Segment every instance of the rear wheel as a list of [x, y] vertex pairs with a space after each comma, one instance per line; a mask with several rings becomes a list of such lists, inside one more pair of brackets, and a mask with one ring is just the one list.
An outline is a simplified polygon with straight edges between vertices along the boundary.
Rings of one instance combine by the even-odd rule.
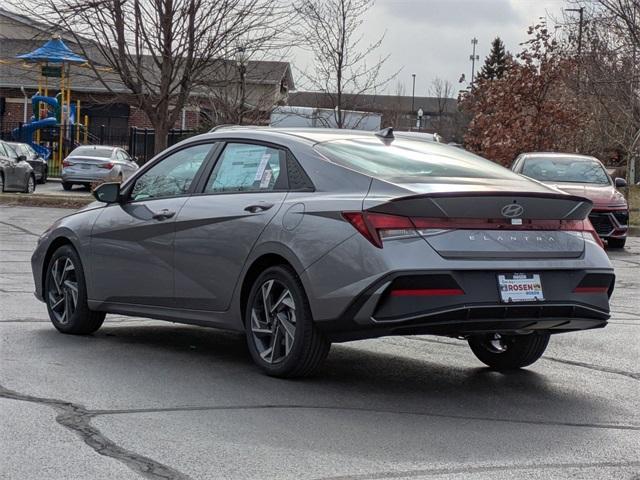
[[4, 176], [1, 172], [0, 175], [0, 193], [3, 192], [5, 192], [4, 180]]
[[626, 241], [626, 237], [624, 238], [611, 238], [607, 240], [608, 246], [611, 248], [621, 249], [625, 247]]
[[62, 182], [62, 186], [65, 191], [70, 191], [72, 189], [73, 185], [72, 183], [68, 182]]
[[74, 248], [69, 245], [65, 245], [56, 250], [50, 260], [47, 268], [45, 284], [45, 299], [50, 319], [56, 329], [63, 333], [72, 334], [90, 334], [99, 329], [105, 319], [105, 313], [92, 311], [88, 308], [85, 278], [80, 258]]
[[303, 377], [312, 375], [326, 358], [330, 348], [330, 342], [323, 336], [314, 323], [306, 296], [301, 283], [294, 271], [284, 265], [267, 268], [254, 282], [247, 301], [245, 317], [245, 326], [249, 350], [255, 363], [269, 375], [280, 377]]
[[484, 335], [471, 337], [468, 341], [471, 349], [478, 359], [493, 369], [501, 371], [518, 369], [532, 364], [540, 358], [546, 349], [549, 341], [550, 333], [534, 333], [526, 335], [503, 335], [495, 333]]

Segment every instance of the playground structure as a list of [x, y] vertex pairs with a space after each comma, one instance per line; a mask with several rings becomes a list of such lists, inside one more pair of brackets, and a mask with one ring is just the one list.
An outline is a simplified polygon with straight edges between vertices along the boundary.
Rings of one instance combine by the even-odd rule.
[[[31, 98], [33, 114], [30, 121], [13, 130], [12, 134], [15, 140], [30, 144], [36, 152], [48, 161], [50, 174], [59, 173], [63, 158], [80, 143], [87, 143], [88, 125], [88, 118], [85, 114], [84, 122], [80, 123], [80, 100], [71, 101], [71, 64], [86, 64], [86, 59], [72, 52], [59, 37], [54, 37], [35, 51], [15, 57], [29, 63], [39, 64], [40, 74], [38, 82], [38, 92]], [[54, 89], [55, 81], [50, 82], [49, 78], [59, 78], [59, 92], [53, 96], [49, 96], [49, 91]]]

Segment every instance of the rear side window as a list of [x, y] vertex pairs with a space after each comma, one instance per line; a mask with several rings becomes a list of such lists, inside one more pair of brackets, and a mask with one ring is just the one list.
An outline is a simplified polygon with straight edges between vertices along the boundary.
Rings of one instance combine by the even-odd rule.
[[276, 149], [261, 145], [237, 143], [229, 143], [225, 147], [212, 172], [205, 188], [205, 193], [242, 192], [253, 191], [269, 191], [283, 188], [284, 177], [280, 178], [284, 168], [284, 152]]
[[378, 138], [359, 138], [355, 139], [331, 141], [318, 144], [315, 149], [333, 162], [370, 176], [399, 183], [408, 183], [424, 181], [434, 177], [458, 177], [502, 179], [518, 179], [518, 175], [495, 163], [461, 149], [442, 145], [437, 143], [397, 139], [386, 145]]

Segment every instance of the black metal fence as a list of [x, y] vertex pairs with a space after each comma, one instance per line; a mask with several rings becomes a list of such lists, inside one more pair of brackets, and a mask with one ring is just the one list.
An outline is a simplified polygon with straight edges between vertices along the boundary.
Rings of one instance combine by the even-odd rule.
[[[127, 148], [130, 155], [136, 158], [139, 164], [143, 164], [155, 155], [155, 133], [153, 129], [130, 127], [129, 131]], [[168, 131], [167, 146], [171, 146], [195, 134], [193, 130], [172, 129]]]
[[[91, 125], [87, 130], [81, 125], [63, 126], [42, 127], [31, 134], [32, 140], [40, 146], [50, 150], [51, 154], [49, 161], [49, 175], [54, 176], [59, 175], [62, 161], [73, 149], [80, 145], [108, 145], [123, 148], [141, 165], [147, 161], [155, 155], [155, 133], [153, 129], [130, 127], [107, 127], [103, 125]], [[25, 126], [22, 122], [4, 122], [0, 127], [0, 139], [8, 141], [22, 141]], [[196, 133], [192, 130], [173, 129], [168, 132], [167, 145], [171, 146]]]

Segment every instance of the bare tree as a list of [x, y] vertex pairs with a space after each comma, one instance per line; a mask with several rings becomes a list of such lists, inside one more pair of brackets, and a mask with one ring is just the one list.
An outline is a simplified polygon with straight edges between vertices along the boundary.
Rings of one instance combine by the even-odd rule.
[[[147, 115], [155, 130], [155, 152], [166, 148], [168, 130], [174, 125], [195, 90], [213, 76], [218, 76], [223, 54], [238, 45], [266, 48], [273, 44], [282, 32], [287, 10], [276, 0], [93, 0], [33, 0], [30, 14], [47, 25], [58, 25], [73, 35], [83, 54], [91, 60], [90, 64], [97, 81], [110, 93], [118, 96], [122, 84], [129, 90], [128, 98]], [[24, 10], [23, 2], [14, 1]]]
[[579, 96], [584, 99], [583, 107], [593, 119], [581, 139], [580, 149], [603, 157], [611, 163], [621, 167], [625, 162], [630, 181], [635, 181], [634, 168], [640, 143], [640, 107], [638, 87], [639, 74], [637, 64], [640, 47], [640, 2], [636, 0], [598, 0], [594, 2], [573, 2], [584, 8], [584, 22], [581, 39], [577, 34], [578, 24], [567, 21], [569, 45], [573, 52], [581, 52], [578, 59], [579, 83], [575, 86]]
[[[295, 6], [299, 16], [299, 36], [309, 50], [313, 52], [313, 64], [311, 70], [301, 72], [302, 79], [310, 90], [320, 92], [329, 97], [334, 108], [334, 123], [339, 129], [348, 127], [344, 109], [358, 109], [358, 96], [368, 93], [372, 93], [388, 84], [395, 76], [381, 77], [381, 70], [389, 56], [380, 56], [372, 61], [368, 61], [382, 45], [384, 34], [371, 44], [364, 44], [361, 29], [364, 14], [373, 7], [373, 0], [303, 0]], [[351, 100], [351, 104], [347, 104], [347, 98]]]
[[444, 136], [448, 136], [448, 125], [449, 123], [448, 118], [450, 113], [450, 104], [452, 100], [454, 92], [452, 83], [437, 76], [431, 83], [429, 90], [430, 95], [435, 98], [437, 110], [436, 115], [436, 119], [432, 120], [432, 124], [436, 132]]

